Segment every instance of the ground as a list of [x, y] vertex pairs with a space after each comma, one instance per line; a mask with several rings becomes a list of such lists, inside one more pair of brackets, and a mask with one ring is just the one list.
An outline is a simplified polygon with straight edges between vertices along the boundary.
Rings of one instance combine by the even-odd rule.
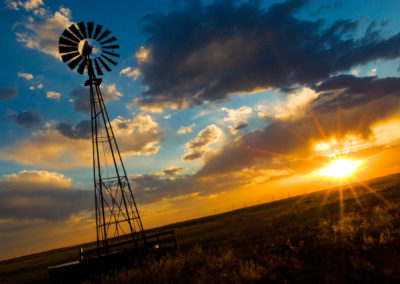
[[[286, 282], [396, 282], [400, 281], [400, 190], [400, 173], [364, 182], [366, 186], [356, 185], [346, 186], [341, 189], [335, 188], [241, 209], [225, 213], [166, 226], [157, 230], [174, 229], [180, 249], [160, 257], [149, 256], [140, 266], [111, 273], [105, 271], [101, 277], [105, 283], [195, 283], [223, 283]], [[74, 246], [0, 262], [0, 283], [12, 283], [47, 282], [47, 266], [77, 259], [80, 246]], [[92, 247], [93, 243], [83, 245], [87, 248]]]

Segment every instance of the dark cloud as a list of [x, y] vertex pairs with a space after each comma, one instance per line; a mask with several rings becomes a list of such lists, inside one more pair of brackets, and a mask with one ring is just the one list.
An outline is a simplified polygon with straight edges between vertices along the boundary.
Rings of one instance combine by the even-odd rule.
[[308, 1], [294, 0], [272, 5], [266, 10], [252, 2], [236, 4], [232, 1], [219, 1], [208, 6], [198, 7], [194, 10], [191, 6], [163, 15], [151, 15], [145, 18], [144, 30], [149, 36], [145, 48], [150, 51], [146, 60], [137, 60], [142, 74], [143, 82], [149, 89], [143, 93], [142, 105], [172, 106], [177, 108], [192, 107], [207, 101], [218, 101], [227, 99], [230, 93], [250, 92], [259, 88], [288, 88], [296, 84], [312, 86], [338, 72], [349, 70], [355, 66], [379, 59], [393, 59], [399, 57], [400, 33], [386, 39], [375, 29], [369, 29], [360, 37], [355, 38], [354, 33], [361, 21], [339, 20], [326, 28], [321, 20], [310, 21], [297, 18], [293, 15]]
[[93, 199], [92, 192], [82, 190], [49, 188], [41, 190], [29, 191], [30, 190], [20, 188], [12, 190], [2, 188], [0, 191], [0, 218], [7, 219], [41, 219], [53, 221], [58, 221], [66, 219], [72, 214], [78, 213], [83, 210], [91, 210], [92, 208]]
[[131, 178], [134, 189], [135, 199], [141, 203], [152, 203], [167, 198], [172, 198], [197, 193], [201, 196], [205, 196], [209, 194], [216, 193], [234, 188], [236, 186], [245, 184], [249, 181], [232, 176], [228, 176], [222, 177], [217, 180], [201, 180], [195, 175], [190, 175], [180, 176], [173, 179], [169, 178], [164, 178], [157, 174], [147, 174], [145, 175], [139, 175]]
[[172, 168], [166, 169], [162, 171], [165, 175], [171, 176], [179, 174], [179, 172], [184, 168], [180, 167], [176, 167], [178, 168]]
[[22, 171], [22, 172], [1, 178], [0, 181], [0, 219], [40, 219], [52, 221], [58, 221], [67, 219], [71, 215], [77, 213], [83, 210], [93, 210], [93, 195], [92, 191], [78, 190], [69, 188], [69, 184], [62, 175], [41, 171]]
[[27, 128], [31, 128], [39, 126], [41, 123], [41, 118], [39, 114], [34, 111], [24, 111], [20, 112], [8, 112], [7, 117], [19, 125], [20, 125]]
[[87, 88], [79, 88], [81, 89], [76, 89], [72, 91], [70, 95], [74, 98], [73, 103], [74, 110], [77, 112], [81, 112], [90, 113], [91, 108], [90, 106], [90, 102], [89, 89]]
[[246, 128], [248, 125], [248, 123], [244, 123], [240, 124], [233, 129], [238, 130]]
[[[352, 76], [339, 76], [321, 84], [317, 89], [323, 93], [313, 101], [303, 116], [294, 120], [269, 120], [269, 125], [263, 129], [254, 131], [243, 136], [239, 139], [226, 145], [214, 156], [209, 158], [196, 175], [203, 176], [227, 173], [257, 166], [268, 168], [273, 168], [279, 166], [290, 167], [294, 157], [307, 159], [313, 155], [314, 151], [311, 145], [313, 141], [327, 140], [331, 137], [345, 136], [347, 134], [352, 134], [368, 139], [371, 133], [371, 126], [378, 122], [394, 116], [400, 109], [399, 90], [400, 78], [392, 78], [378, 79], [374, 77], [359, 78]], [[323, 132], [321, 133], [317, 124], [316, 119]], [[340, 126], [340, 133], [338, 133], [338, 122]]]
[[400, 96], [400, 78], [392, 77], [384, 78], [380, 79], [376, 77], [356, 77], [352, 75], [341, 75], [329, 79], [317, 87], [315, 90], [322, 93], [312, 104], [313, 108], [321, 111], [334, 110], [338, 107], [345, 108], [349, 108], [388, 96]]
[[83, 120], [74, 125], [66, 123], [59, 123], [56, 127], [57, 130], [63, 135], [70, 138], [75, 139], [89, 139], [91, 136], [91, 121], [89, 120]]
[[[73, 101], [72, 103], [75, 111], [78, 112], [90, 113], [91, 109], [90, 102], [90, 94], [89, 87], [81, 87], [79, 88], [74, 90], [69, 94], [73, 97]], [[105, 103], [111, 100], [118, 100], [121, 95], [122, 97], [122, 94], [117, 91], [116, 92], [115, 85], [111, 85], [105, 86], [101, 85], [101, 90], [103, 97]]]
[[18, 93], [18, 90], [14, 88], [8, 87], [4, 87], [0, 88], [0, 101], [6, 100], [10, 100], [16, 97]]

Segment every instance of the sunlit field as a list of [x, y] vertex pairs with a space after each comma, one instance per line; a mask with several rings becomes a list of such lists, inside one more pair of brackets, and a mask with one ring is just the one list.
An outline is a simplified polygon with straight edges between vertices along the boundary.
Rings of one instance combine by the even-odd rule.
[[[174, 229], [177, 237], [179, 249], [161, 257], [148, 256], [142, 265], [129, 269], [123, 269], [115, 272], [105, 271], [100, 277], [104, 283], [185, 283], [189, 282], [204, 283], [244, 283], [257, 281], [300, 282], [335, 282], [340, 283], [358, 281], [376, 282], [400, 280], [400, 254], [398, 246], [400, 239], [400, 175], [393, 175], [357, 184], [348, 185], [246, 208], [226, 213], [170, 225], [158, 230]], [[47, 281], [47, 266], [75, 259], [78, 255], [79, 246], [25, 257], [0, 263], [0, 280], [21, 283], [35, 281]]]

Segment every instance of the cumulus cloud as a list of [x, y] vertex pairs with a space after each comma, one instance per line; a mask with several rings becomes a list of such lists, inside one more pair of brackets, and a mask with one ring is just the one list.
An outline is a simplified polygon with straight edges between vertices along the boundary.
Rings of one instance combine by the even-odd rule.
[[[305, 5], [306, 0], [292, 0], [271, 5], [268, 9], [262, 8], [259, 1], [252, 1], [236, 3], [232, 1], [221, 1], [205, 6], [199, 4], [189, 5], [183, 9], [164, 14], [146, 16], [144, 30], [149, 36], [145, 45], [139, 49], [136, 55], [143, 82], [148, 88], [142, 95], [141, 105], [178, 108], [193, 107], [208, 101], [224, 101], [233, 93], [246, 93], [269, 88], [279, 88], [283, 89], [297, 85], [305, 85], [311, 87], [337, 73], [351, 70], [358, 66], [379, 59], [385, 60], [399, 58], [400, 52], [397, 48], [400, 43], [400, 33], [385, 39], [379, 30], [373, 33], [367, 32], [356, 38], [353, 34], [359, 26], [363, 25], [363, 21], [339, 20], [327, 26], [320, 20], [304, 20], [296, 17], [295, 13]], [[194, 9], [197, 16], [193, 17]]]
[[35, 77], [33, 75], [29, 73], [24, 73], [20, 72], [19, 71], [18, 76], [26, 79], [27, 80], [31, 80]]
[[32, 128], [40, 125], [41, 123], [41, 118], [39, 114], [34, 111], [28, 111], [16, 112], [10, 111], [7, 115], [8, 118], [13, 120], [17, 124], [27, 128]]
[[40, 219], [54, 221], [66, 220], [72, 214], [77, 213], [83, 210], [91, 210], [93, 207], [92, 191], [87, 191], [71, 189], [71, 180], [60, 173], [54, 172], [31, 170], [24, 170], [17, 173], [2, 176], [0, 179], [0, 219]]
[[[43, 128], [33, 133], [31, 137], [22, 139], [13, 144], [0, 149], [0, 159], [13, 161], [20, 164], [36, 166], [49, 169], [74, 169], [80, 167], [88, 167], [92, 166], [92, 158], [90, 134], [90, 121], [81, 121], [76, 124], [62, 123], [52, 124], [48, 124]], [[163, 140], [163, 133], [159, 128], [158, 123], [152, 119], [150, 115], [139, 114], [130, 119], [117, 118], [111, 121], [114, 133], [121, 153], [125, 155], [146, 155], [157, 153]]]
[[218, 141], [221, 137], [221, 129], [215, 125], [211, 124], [204, 129], [199, 132], [198, 135], [186, 144], [187, 152], [182, 158], [184, 160], [189, 161], [197, 159], [201, 157], [204, 153], [207, 146]]
[[[72, 103], [75, 111], [77, 112], [81, 112], [90, 113], [90, 103], [89, 88], [84, 87], [80, 87], [80, 88], [73, 90], [70, 95], [73, 97]], [[115, 84], [110, 84], [112, 85], [101, 85], [101, 90], [105, 103], [112, 100], [119, 100], [119, 98], [123, 96], [123, 94], [117, 90], [117, 88]]]
[[79, 167], [86, 167], [91, 166], [92, 155], [90, 150], [91, 146], [90, 140], [77, 139], [69, 138], [61, 134], [58, 130], [47, 127], [33, 133], [31, 137], [22, 139], [13, 144], [0, 149], [0, 159], [13, 161], [20, 164], [35, 166], [50, 169], [73, 169]]
[[259, 110], [258, 115], [261, 118], [266, 118], [271, 117], [277, 119], [295, 119], [304, 115], [312, 101], [317, 98], [319, 94], [312, 89], [305, 87], [298, 90], [287, 95], [286, 101], [282, 101], [272, 106], [259, 106]]
[[129, 67], [125, 68], [120, 71], [120, 75], [124, 75], [133, 79], [134, 80], [136, 80], [140, 75], [140, 70], [138, 68], [132, 69], [130, 68], [132, 67]]
[[63, 123], [59, 123], [56, 127], [57, 130], [63, 135], [72, 139], [87, 139], [91, 138], [91, 121], [89, 120], [84, 120], [82, 121], [81, 121], [76, 124]]
[[4, 87], [0, 88], [0, 101], [9, 100], [10, 100], [16, 97], [18, 93], [18, 90], [14, 88], [8, 87]]
[[61, 95], [59, 92], [49, 91], [46, 94], [46, 96], [47, 98], [56, 100], [60, 99]]
[[[34, 16], [28, 17], [26, 22], [21, 23], [18, 27], [18, 31], [16, 31], [17, 41], [23, 43], [27, 48], [34, 49], [57, 58], [60, 58], [58, 48], [58, 40], [60, 35], [66, 27], [71, 24], [71, 11], [67, 8], [61, 8], [53, 14], [49, 11], [44, 9], [37, 11]], [[42, 2], [33, 0], [24, 3], [30, 3], [32, 4]]]
[[236, 135], [237, 132], [241, 129], [246, 128], [248, 124], [247, 122], [252, 113], [252, 108], [247, 106], [244, 106], [237, 109], [229, 109], [224, 107], [220, 109], [228, 113], [228, 117], [225, 117], [224, 120], [225, 122], [229, 122], [233, 124], [233, 126], [229, 126], [230, 131], [232, 135]]
[[29, 11], [37, 8], [45, 4], [43, 2], [42, 0], [33, 0], [19, 1], [21, 0], [16, 1], [10, 0], [6, 0], [5, 3], [6, 5], [9, 9], [18, 10], [21, 8], [23, 8], [27, 11]]
[[191, 133], [193, 129], [196, 125], [197, 124], [191, 124], [191, 125], [184, 127], [186, 126], [182, 126], [178, 129], [177, 134], [182, 134]]
[[159, 127], [157, 122], [153, 120], [150, 115], [138, 114], [132, 119], [115, 118], [111, 123], [118, 142], [119, 148], [123, 153], [131, 155], [149, 155], [147, 154], [157, 153], [160, 148], [160, 144], [163, 140], [163, 134]]

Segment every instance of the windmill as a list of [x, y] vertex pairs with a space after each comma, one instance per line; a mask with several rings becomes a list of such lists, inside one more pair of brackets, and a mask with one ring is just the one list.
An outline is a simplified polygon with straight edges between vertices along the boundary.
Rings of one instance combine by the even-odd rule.
[[141, 220], [116, 140], [103, 98], [101, 85], [102, 79], [96, 76], [104, 75], [103, 70], [111, 71], [110, 65], [117, 65], [115, 59], [121, 56], [113, 51], [119, 49], [116, 39], [108, 29], [103, 30], [103, 26], [92, 22], [72, 24], [65, 29], [59, 39], [59, 51], [62, 61], [68, 64], [69, 68], [83, 75], [87, 73], [88, 79], [85, 84], [89, 89], [91, 112], [92, 149], [93, 159], [93, 179], [94, 184], [97, 242], [97, 254], [110, 252], [110, 248], [123, 241], [133, 241], [135, 247], [146, 245], [146, 238]]

